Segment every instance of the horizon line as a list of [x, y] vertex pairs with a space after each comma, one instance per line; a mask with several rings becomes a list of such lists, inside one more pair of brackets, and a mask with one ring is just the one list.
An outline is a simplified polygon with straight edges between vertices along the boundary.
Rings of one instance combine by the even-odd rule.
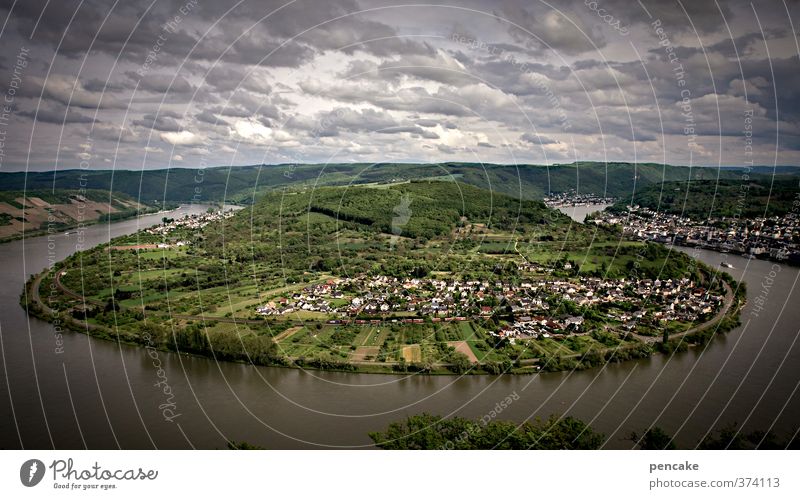
[[232, 168], [274, 167], [291, 165], [300, 166], [349, 165], [406, 165], [413, 166], [436, 165], [457, 165], [461, 166], [472, 165], [510, 167], [541, 167], [545, 168], [554, 167], [574, 166], [578, 164], [587, 163], [594, 165], [653, 165], [665, 167], [694, 168], [741, 169], [750, 168], [800, 168], [800, 165], [783, 164], [769, 165], [765, 164], [743, 165], [688, 165], [652, 162], [614, 161], [581, 160], [568, 163], [503, 163], [458, 161], [428, 162], [383, 161], [377, 162], [309, 162], [305, 163], [295, 162], [202, 166], [167, 166], [143, 169], [121, 168], [84, 168], [76, 167], [61, 169], [56, 168], [45, 170], [24, 169], [7, 171], [0, 171], [0, 175], [4, 174], [27, 173], [49, 173], [75, 171], [106, 171], [110, 172], [127, 171], [141, 172], [180, 169], [191, 169], [196, 170]]

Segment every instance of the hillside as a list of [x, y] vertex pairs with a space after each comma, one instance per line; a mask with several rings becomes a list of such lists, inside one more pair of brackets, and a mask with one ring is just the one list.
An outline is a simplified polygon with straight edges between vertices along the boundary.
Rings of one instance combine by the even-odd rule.
[[[491, 188], [513, 196], [540, 199], [549, 193], [558, 193], [573, 190], [581, 194], [593, 194], [606, 197], [626, 198], [644, 187], [665, 181], [686, 179], [691, 174], [695, 178], [717, 179], [718, 172], [712, 168], [696, 168], [691, 170], [687, 167], [651, 164], [608, 163], [579, 162], [571, 164], [546, 167], [540, 166], [533, 167], [526, 165], [521, 167], [509, 166], [491, 166], [484, 172], [475, 168], [467, 168], [461, 181], [487, 188]], [[733, 173], [721, 172], [722, 177], [733, 176]]]
[[[452, 245], [465, 249], [481, 236], [484, 244], [511, 252], [510, 242], [515, 233], [520, 237], [549, 222], [549, 235], [560, 238], [569, 231], [570, 219], [560, 213], [547, 209], [541, 202], [516, 199], [459, 183], [422, 181], [381, 187], [331, 187], [266, 194], [252, 209], [244, 210], [226, 224], [225, 230], [207, 234], [203, 248], [212, 253], [225, 242], [227, 256], [237, 261], [260, 260], [283, 260], [283, 273], [312, 269], [350, 272], [367, 271], [373, 266], [407, 268], [442, 265], [454, 266], [463, 256], [447, 250]], [[588, 241], [591, 236], [581, 230], [573, 230], [571, 235], [575, 240]], [[487, 266], [490, 273], [492, 262], [476, 261], [474, 265]]]
[[184, 168], [139, 171], [117, 170], [63, 170], [55, 176], [50, 172], [0, 173], [0, 190], [47, 189], [78, 189], [83, 175], [85, 184], [94, 189], [111, 190], [145, 202], [164, 201], [177, 203], [222, 201], [251, 203], [256, 194], [287, 187], [314, 186], [337, 186], [376, 183], [387, 183], [420, 179], [440, 179], [457, 181], [524, 199], [541, 199], [547, 194], [573, 190], [580, 193], [622, 198], [629, 198], [633, 192], [663, 181], [684, 180], [691, 176], [696, 179], [739, 178], [740, 174], [736, 171], [652, 164], [581, 162], [563, 165], [502, 165], [470, 163], [404, 164], [400, 163], [302, 164], [257, 165], [198, 169]]
[[228, 176], [229, 168], [220, 167], [202, 170], [177, 168], [142, 171], [120, 170], [65, 170], [56, 172], [30, 172], [0, 173], [0, 190], [76, 190], [83, 186], [129, 196], [144, 203], [163, 202], [179, 203], [221, 201], [235, 192], [240, 193], [249, 190], [251, 194], [259, 175], [256, 167], [235, 167], [235, 174]]
[[789, 212], [800, 191], [797, 178], [778, 176], [774, 180], [761, 178], [754, 180], [726, 179], [718, 181], [706, 180], [693, 180], [689, 182], [667, 182], [643, 188], [631, 198], [621, 200], [609, 209], [620, 213], [625, 211], [627, 205], [636, 205], [669, 214], [680, 214], [698, 220], [722, 217], [735, 217], [740, 218], [781, 216]]
[[113, 194], [100, 190], [61, 190], [29, 190], [24, 193], [20, 191], [0, 191], [0, 240], [18, 237], [24, 233], [33, 234], [48, 230], [58, 231], [77, 226], [79, 223], [88, 224], [104, 220], [124, 218], [155, 209], [138, 202], [129, 196], [118, 193]]

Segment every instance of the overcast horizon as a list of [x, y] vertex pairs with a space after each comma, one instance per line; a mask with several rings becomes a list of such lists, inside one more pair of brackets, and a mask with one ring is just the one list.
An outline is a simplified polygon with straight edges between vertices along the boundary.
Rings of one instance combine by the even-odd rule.
[[206, 2], [202, 0], [146, 0], [116, 4], [99, 0], [0, 2], [0, 35], [5, 49], [0, 58], [0, 87], [5, 105], [0, 112], [0, 172], [77, 169], [158, 169], [293, 163], [414, 163], [467, 162], [546, 165], [582, 161], [653, 163], [686, 166], [800, 165], [800, 49], [795, 26], [800, 8], [797, 1], [668, 2], [611, 0], [595, 2], [458, 1], [451, 5], [403, 6], [380, 0]]
[[[264, 167], [277, 167], [289, 164], [301, 165], [322, 165], [326, 163], [311, 163], [270, 163], [236, 164], [227, 165], [219, 164], [195, 165], [190, 164], [184, 165], [173, 164], [169, 166], [147, 168], [147, 171], [174, 169], [196, 169]], [[693, 165], [693, 168], [715, 169], [720, 168], [779, 168], [800, 168], [798, 165], [771, 165], [755, 164], [753, 165]], [[548, 164], [526, 163], [509, 164], [495, 163], [482, 163], [486, 166], [522, 166], [547, 167], [568, 166], [574, 163], [554, 163]], [[385, 164], [405, 164], [409, 165], [438, 164], [434, 162], [419, 162], [397, 161], [395, 162], [341, 162], [328, 164], [365, 164], [370, 165]], [[6, 169], [0, 173], [46, 173], [55, 171], [51, 169], [42, 170], [32, 169], [28, 170], [22, 169]], [[110, 166], [106, 168], [89, 168], [93, 171], [142, 171], [141, 168], [117, 167]], [[77, 165], [73, 167], [57, 169], [56, 171], [83, 170]], [[456, 160], [450, 160], [441, 163], [456, 164], [461, 163], [470, 163]], [[671, 164], [664, 164], [668, 167], [686, 167], [689, 165]], [[580, 160], [580, 162], [595, 163], [601, 163], [593, 160]], [[648, 164], [663, 164], [658, 163], [638, 162], [639, 165]], [[615, 163], [628, 163], [620, 161]]]

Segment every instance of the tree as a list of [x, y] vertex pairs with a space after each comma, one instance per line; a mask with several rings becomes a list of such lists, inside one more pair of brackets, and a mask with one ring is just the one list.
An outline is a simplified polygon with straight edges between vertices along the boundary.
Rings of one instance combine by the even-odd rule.
[[449, 368], [451, 371], [457, 374], [462, 374], [468, 371], [472, 367], [472, 363], [470, 361], [467, 356], [460, 352], [453, 352], [449, 357], [449, 362], [451, 365]]
[[641, 437], [638, 436], [636, 432], [631, 433], [630, 440], [638, 444], [641, 450], [672, 450], [676, 448], [676, 446], [672, 439], [672, 437], [659, 427], [654, 426], [646, 430], [645, 430]]
[[536, 420], [519, 425], [513, 422], [496, 420], [487, 422], [457, 417], [446, 419], [425, 413], [410, 416], [404, 421], [391, 423], [385, 432], [374, 432], [369, 435], [377, 446], [384, 449], [599, 449], [604, 441], [604, 435], [595, 432], [583, 422], [575, 418], [551, 416], [547, 421]]
[[104, 308], [105, 313], [106, 312], [115, 311], [119, 311], [120, 307], [118, 303], [112, 298], [108, 298], [108, 299]]
[[764, 450], [787, 449], [796, 449], [800, 448], [800, 440], [796, 436], [792, 437], [787, 441], [780, 441], [776, 435], [771, 432], [755, 431], [748, 433], [742, 432], [736, 422], [708, 435], [700, 442], [698, 449], [725, 450], [742, 450], [751, 449]]

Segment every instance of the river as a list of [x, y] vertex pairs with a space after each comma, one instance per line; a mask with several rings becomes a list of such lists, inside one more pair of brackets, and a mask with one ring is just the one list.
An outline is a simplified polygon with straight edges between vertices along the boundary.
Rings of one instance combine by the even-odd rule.
[[589, 205], [571, 206], [565, 206], [557, 207], [556, 209], [569, 216], [576, 222], [583, 223], [586, 217], [587, 216], [592, 213], [603, 210], [612, 204], [587, 204]]
[[[71, 333], [63, 334], [63, 351], [58, 354], [53, 325], [28, 316], [18, 303], [25, 280], [45, 267], [51, 250], [58, 261], [75, 251], [75, 235], [61, 236], [50, 249], [46, 236], [0, 244], [0, 275], [4, 284], [0, 290], [0, 350], [3, 375], [0, 379], [0, 448], [224, 448], [227, 440], [244, 441], [267, 448], [370, 447], [368, 432], [383, 429], [390, 422], [423, 411], [442, 415], [485, 416], [510, 394], [516, 399], [496, 417], [518, 421], [555, 414], [571, 414], [588, 422], [607, 437], [606, 448], [630, 448], [629, 433], [656, 424], [675, 436], [681, 446], [693, 445], [710, 429], [737, 421], [748, 429], [772, 429], [782, 436], [795, 431], [800, 420], [800, 372], [798, 268], [783, 266], [776, 272], [773, 263], [698, 250], [697, 257], [715, 267], [723, 258], [737, 268], [727, 271], [747, 283], [750, 298], [742, 316], [744, 325], [702, 347], [678, 354], [606, 366], [584, 371], [521, 376], [405, 376], [350, 374], [249, 366], [160, 352], [154, 358], [143, 349]], [[85, 245], [93, 245], [159, 222], [163, 214], [85, 229]], [[773, 271], [775, 278], [760, 312], [753, 316], [753, 298], [761, 292], [761, 283]], [[163, 409], [174, 402], [172, 422], [165, 420]], [[168, 401], [162, 390], [167, 384], [175, 397]]]

